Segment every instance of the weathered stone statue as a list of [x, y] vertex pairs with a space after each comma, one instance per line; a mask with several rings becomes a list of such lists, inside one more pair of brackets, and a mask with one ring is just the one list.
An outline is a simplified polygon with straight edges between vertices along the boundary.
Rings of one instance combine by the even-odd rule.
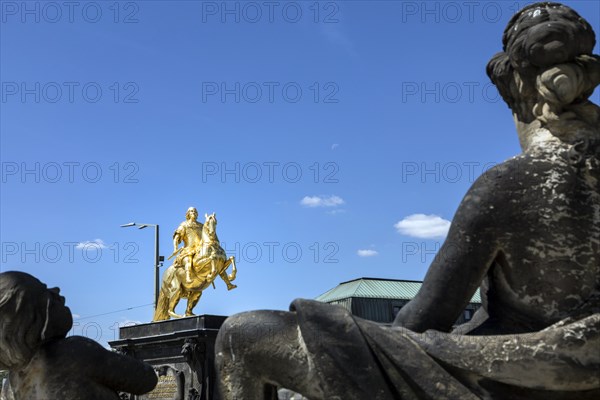
[[[211, 285], [218, 275], [226, 284], [229, 291], [238, 287], [230, 282], [236, 279], [237, 270], [234, 256], [227, 258], [225, 251], [221, 246], [216, 231], [217, 220], [215, 213], [209, 215], [205, 213], [205, 224], [196, 221], [198, 214], [194, 207], [190, 207], [186, 214], [186, 221], [181, 224], [174, 233], [174, 244], [175, 250], [171, 257], [177, 255], [175, 262], [165, 271], [154, 316], [153, 321], [167, 320], [171, 317], [178, 318], [183, 317], [175, 313], [175, 308], [182, 298], [188, 298], [185, 316], [193, 316], [193, 309], [199, 301], [203, 291]], [[232, 264], [232, 273], [228, 275], [225, 270]], [[184, 247], [176, 249], [183, 240]]]
[[32, 276], [22, 272], [0, 272], [0, 369], [8, 369], [10, 387], [3, 389], [2, 400], [82, 400], [119, 400], [118, 391], [139, 394], [149, 392], [157, 384], [157, 377], [152, 367], [135, 359], [108, 351], [92, 340], [78, 336], [65, 337], [72, 326], [72, 316], [57, 288], [51, 289]]
[[[503, 37], [504, 51], [491, 58], [487, 72], [512, 111], [523, 153], [495, 167], [476, 181], [461, 202], [445, 242], [430, 267], [418, 296], [401, 310], [391, 328], [354, 317], [340, 307], [304, 300], [293, 301], [290, 312], [259, 311], [234, 315], [225, 322], [217, 339], [216, 355], [222, 394], [225, 399], [258, 399], [270, 394], [275, 386], [287, 388], [314, 399], [600, 399], [600, 108], [587, 99], [600, 82], [600, 57], [591, 53], [596, 41], [592, 27], [573, 10], [557, 3], [537, 3], [524, 8], [510, 20]], [[470, 322], [450, 332], [453, 323], [479, 286], [484, 304]]]

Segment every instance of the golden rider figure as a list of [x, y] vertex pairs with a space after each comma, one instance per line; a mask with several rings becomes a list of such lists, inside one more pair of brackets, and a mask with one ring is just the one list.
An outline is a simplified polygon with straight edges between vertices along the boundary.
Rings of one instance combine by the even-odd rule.
[[[194, 254], [200, 250], [203, 224], [197, 221], [198, 213], [195, 207], [189, 207], [186, 213], [186, 221], [182, 222], [173, 234], [173, 238], [174, 252], [171, 256], [177, 255], [174, 264], [175, 268], [185, 268], [186, 276], [186, 280], [188, 283], [192, 281], [191, 276], [191, 272]], [[178, 249], [178, 245], [182, 242], [184, 243], [183, 247]]]
[[[212, 284], [217, 276], [221, 277], [230, 291], [237, 286], [231, 283], [236, 277], [237, 270], [234, 256], [228, 258], [224, 250], [220, 245], [216, 230], [217, 222], [215, 212], [210, 215], [205, 214], [206, 219], [204, 223], [199, 223], [197, 219], [198, 215], [196, 208], [190, 207], [186, 213], [186, 220], [178, 226], [173, 235], [174, 252], [168, 259], [176, 257], [172, 265], [167, 268], [163, 275], [163, 279], [154, 316], [153, 321], [162, 321], [171, 318], [180, 318], [184, 316], [174, 312], [178, 302], [183, 298], [187, 298], [188, 302], [185, 314], [186, 317], [193, 316], [193, 309], [197, 304], [204, 290]], [[226, 271], [231, 264], [232, 272], [228, 275]], [[178, 246], [183, 241], [183, 247]]]

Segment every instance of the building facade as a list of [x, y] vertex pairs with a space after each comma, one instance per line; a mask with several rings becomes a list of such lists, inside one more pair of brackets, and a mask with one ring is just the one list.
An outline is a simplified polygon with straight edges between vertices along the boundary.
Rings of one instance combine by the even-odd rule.
[[[316, 300], [327, 303], [339, 305], [349, 310], [352, 314], [361, 318], [383, 323], [392, 323], [401, 308], [415, 297], [422, 285], [421, 281], [383, 279], [365, 277], [341, 283], [336, 287], [317, 297]], [[471, 320], [475, 311], [481, 306], [481, 297], [478, 289], [471, 300], [457, 320], [455, 326]]]

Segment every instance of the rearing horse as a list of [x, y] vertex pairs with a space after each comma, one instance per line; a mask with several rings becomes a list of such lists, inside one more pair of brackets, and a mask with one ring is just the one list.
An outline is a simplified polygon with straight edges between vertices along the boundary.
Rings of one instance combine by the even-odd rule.
[[[237, 287], [230, 282], [236, 279], [237, 270], [234, 256], [228, 258], [220, 243], [216, 233], [217, 222], [215, 213], [210, 215], [205, 214], [205, 222], [203, 226], [200, 247], [194, 254], [190, 268], [190, 280], [186, 276], [185, 267], [174, 264], [167, 268], [163, 276], [162, 284], [154, 316], [153, 321], [167, 320], [171, 317], [178, 318], [184, 317], [175, 313], [175, 308], [182, 298], [187, 298], [188, 300], [185, 316], [193, 316], [192, 311], [200, 299], [203, 290], [213, 283], [218, 274], [227, 285], [229, 291]], [[232, 271], [228, 276], [225, 270], [232, 264]]]

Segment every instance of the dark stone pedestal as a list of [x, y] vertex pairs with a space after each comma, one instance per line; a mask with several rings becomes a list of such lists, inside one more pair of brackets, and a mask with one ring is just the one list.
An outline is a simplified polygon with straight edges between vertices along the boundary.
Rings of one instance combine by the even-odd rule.
[[214, 344], [219, 329], [226, 318], [222, 316], [203, 315], [199, 316], [119, 328], [119, 340], [108, 342], [113, 349], [148, 363], [154, 367], [159, 377], [159, 383], [153, 391], [141, 396], [130, 396], [129, 399], [142, 400], [211, 400], [217, 398], [214, 393], [215, 386], [214, 363]]

